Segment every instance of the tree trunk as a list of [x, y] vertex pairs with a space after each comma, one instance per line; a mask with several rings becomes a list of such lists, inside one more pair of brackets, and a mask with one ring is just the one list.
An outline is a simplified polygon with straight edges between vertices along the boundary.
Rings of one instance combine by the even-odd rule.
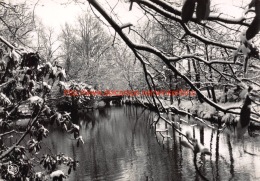
[[[199, 89], [200, 87], [200, 75], [199, 66], [199, 62], [196, 63], [194, 59], [192, 59], [193, 66], [195, 74], [195, 79], [196, 85]], [[198, 95], [198, 99], [202, 104], [204, 102], [202, 98], [200, 98], [202, 97]]]
[[173, 92], [172, 94], [173, 90], [172, 77], [171, 75], [169, 79], [170, 81], [170, 104], [173, 104]]

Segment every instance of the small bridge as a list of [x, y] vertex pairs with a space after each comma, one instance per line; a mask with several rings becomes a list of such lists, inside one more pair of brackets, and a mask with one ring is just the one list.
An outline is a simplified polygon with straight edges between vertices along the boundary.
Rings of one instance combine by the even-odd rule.
[[118, 95], [116, 96], [106, 96], [100, 97], [99, 101], [104, 101], [106, 105], [110, 105], [111, 100], [114, 104], [121, 104], [123, 97], [124, 96]]

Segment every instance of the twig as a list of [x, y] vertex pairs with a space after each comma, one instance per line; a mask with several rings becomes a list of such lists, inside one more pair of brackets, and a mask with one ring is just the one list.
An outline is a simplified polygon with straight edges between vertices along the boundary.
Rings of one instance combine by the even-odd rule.
[[3, 133], [4, 134], [0, 134], [0, 137], [6, 136], [6, 135], [14, 133], [23, 134], [25, 132], [19, 132], [15, 130], [11, 130], [11, 131]]

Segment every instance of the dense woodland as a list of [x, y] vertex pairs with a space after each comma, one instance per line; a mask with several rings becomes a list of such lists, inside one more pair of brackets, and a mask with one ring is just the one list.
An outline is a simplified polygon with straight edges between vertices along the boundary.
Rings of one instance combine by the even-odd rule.
[[[77, 90], [141, 90], [159, 91], [164, 90], [188, 90], [196, 92], [196, 96], [185, 96], [175, 95], [159, 96], [155, 95], [126, 98], [131, 103], [137, 103], [147, 108], [152, 108], [158, 115], [157, 119], [151, 124], [156, 127], [157, 122], [161, 119], [174, 126], [175, 130], [186, 138], [181, 145], [193, 149], [195, 158], [198, 153], [211, 154], [208, 150], [202, 149], [198, 141], [192, 139], [189, 133], [182, 133], [181, 128], [171, 121], [171, 116], [163, 117], [161, 113], [187, 115], [204, 124], [215, 129], [224, 130], [228, 124], [236, 126], [238, 139], [242, 137], [249, 130], [250, 136], [258, 136], [248, 129], [252, 125], [256, 126], [260, 124], [259, 117], [259, 60], [260, 0], [244, 1], [236, 1], [233, 5], [236, 9], [235, 14], [228, 12], [224, 13], [215, 0], [186, 0], [185, 2], [177, 0], [135, 0], [111, 2], [104, 3], [100, 0], [66, 2], [80, 5], [86, 8], [73, 24], [66, 22], [58, 33], [51, 27], [45, 26], [35, 12], [38, 2], [33, 5], [26, 2], [20, 3], [0, 2], [1, 13], [0, 18], [0, 81], [1, 118], [0, 125], [0, 174], [3, 180], [42, 180], [42, 174], [47, 175], [54, 180], [61, 180], [77, 169], [79, 162], [61, 153], [56, 155], [41, 153], [42, 157], [37, 161], [35, 155], [41, 152], [43, 139], [48, 139], [48, 125], [54, 125], [56, 129], [60, 129], [72, 136], [78, 147], [84, 144], [79, 127], [72, 118], [77, 115], [77, 110], [83, 107], [91, 107], [98, 98], [94, 96], [67, 96], [63, 94], [64, 89]], [[128, 11], [133, 14], [140, 14], [137, 24], [123, 23], [117, 9], [123, 6], [129, 6]], [[18, 139], [11, 144], [4, 141], [9, 136], [13, 136]], [[60, 165], [67, 165], [67, 171], [58, 169]], [[41, 165], [42, 170], [33, 170], [34, 165]]]

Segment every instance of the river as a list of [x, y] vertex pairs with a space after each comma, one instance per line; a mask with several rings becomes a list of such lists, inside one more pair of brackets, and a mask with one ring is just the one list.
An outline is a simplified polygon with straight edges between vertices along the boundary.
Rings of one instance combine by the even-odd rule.
[[[172, 180], [176, 181], [187, 180], [202, 180], [195, 168], [193, 160], [194, 156], [193, 151], [180, 145], [180, 140], [183, 139], [178, 133], [173, 134], [172, 128], [167, 126], [169, 138], [162, 139], [161, 135], [149, 127], [155, 114], [149, 111], [139, 107], [129, 106], [125, 105], [121, 107], [111, 107], [100, 110], [89, 111], [81, 114], [78, 122], [85, 144], [77, 147], [75, 142], [70, 135], [56, 129], [52, 130], [49, 139], [45, 139], [45, 144], [56, 153], [62, 152], [71, 157], [79, 160], [80, 164], [76, 171], [73, 171], [66, 180], [74, 181], [103, 180], [141, 181], [144, 180], [165, 181]], [[245, 135], [244, 145], [236, 140], [230, 131], [219, 132], [210, 128], [199, 125], [190, 125], [182, 123], [182, 131], [190, 130], [193, 136], [210, 149], [212, 156], [198, 156], [197, 163], [199, 171], [209, 180], [239, 180], [243, 181], [247, 180], [260, 180], [260, 173], [258, 169], [260, 166], [260, 137], [253, 138]], [[166, 125], [162, 120], [158, 124], [157, 129], [164, 129]], [[65, 166], [60, 169], [67, 169]]]

